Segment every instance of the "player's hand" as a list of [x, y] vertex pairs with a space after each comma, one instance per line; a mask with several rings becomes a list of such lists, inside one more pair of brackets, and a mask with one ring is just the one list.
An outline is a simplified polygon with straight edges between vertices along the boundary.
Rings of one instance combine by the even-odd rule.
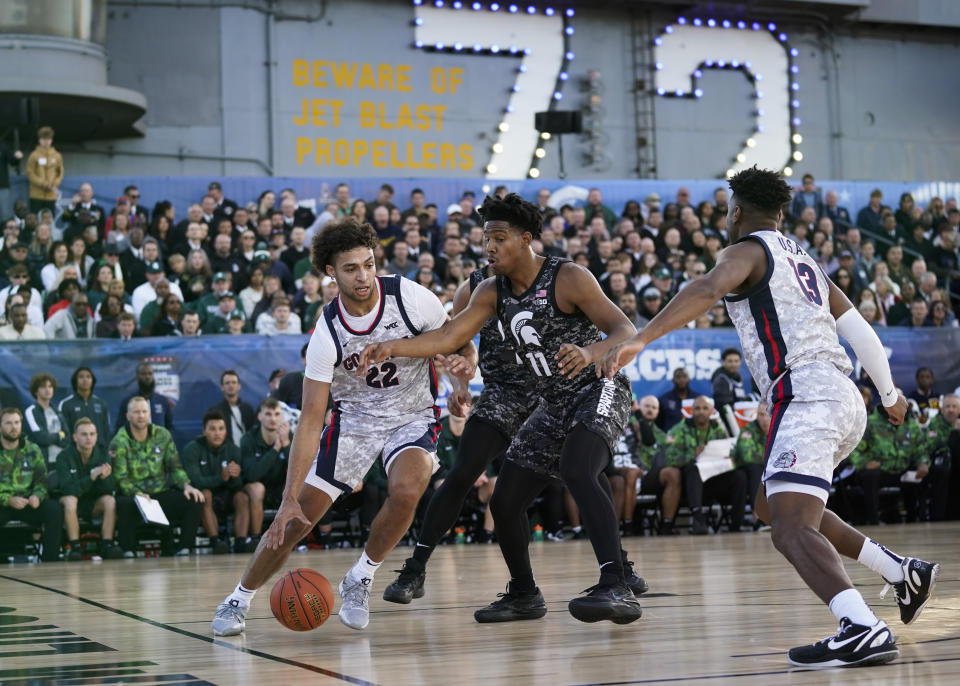
[[481, 473], [481, 474], [477, 479], [474, 484], [474, 488], [479, 488], [489, 483], [489, 479], [485, 473]]
[[903, 424], [908, 407], [906, 399], [903, 394], [898, 392], [897, 402], [893, 406], [885, 407], [890, 423], [896, 426]]
[[189, 484], [185, 484], [183, 491], [185, 497], [189, 500], [193, 500], [199, 503], [203, 503], [205, 499], [202, 492], [194, 487], [188, 483]]
[[390, 341], [382, 341], [384, 342], [374, 343], [369, 345], [362, 351], [355, 375], [361, 377], [365, 375], [369, 367], [387, 359], [391, 356], [391, 350], [392, 346]]
[[456, 354], [438, 355], [436, 357], [446, 368], [451, 374], [461, 379], [469, 380], [473, 378], [476, 372], [476, 365], [462, 355]]
[[310, 523], [305, 516], [298, 501], [292, 498], [284, 498], [274, 520], [263, 537], [266, 548], [276, 550], [283, 544], [287, 525], [292, 522], [309, 528]]
[[619, 344], [608, 351], [601, 362], [597, 364], [596, 369], [598, 378], [604, 378], [612, 379], [617, 372], [639, 354], [644, 348], [646, 344], [634, 338]]
[[472, 406], [472, 397], [468, 391], [459, 390], [450, 394], [447, 400], [447, 408], [452, 415], [457, 417], [464, 418], [469, 414]]
[[112, 465], [109, 463], [105, 463], [100, 466], [100, 478], [104, 479], [108, 477], [112, 474]]
[[28, 499], [18, 496], [11, 496], [8, 501], [8, 505], [12, 508], [16, 510], [21, 510], [25, 508], [28, 503]]
[[279, 448], [284, 448], [290, 445], [290, 423], [285, 421], [278, 426], [278, 434]]
[[231, 478], [230, 476], [229, 465], [224, 465], [221, 469], [221, 481], [227, 481]]
[[581, 371], [593, 362], [593, 357], [592, 352], [585, 348], [580, 347], [570, 343], [563, 343], [555, 356], [559, 372], [564, 376], [571, 379], [576, 377]]
[[228, 463], [227, 467], [229, 475], [232, 478], [241, 476], [242, 470], [240, 465], [234, 461]]
[[40, 498], [36, 495], [31, 495], [27, 500], [28, 505], [33, 509], [37, 509], [40, 504]]
[[916, 475], [918, 479], [923, 479], [928, 475], [929, 471], [929, 466], [927, 463], [923, 463], [918, 466], [916, 471]]
[[357, 483], [357, 485], [353, 488], [352, 493], [354, 494], [358, 493], [362, 490], [364, 485], [362, 480], [361, 481]]

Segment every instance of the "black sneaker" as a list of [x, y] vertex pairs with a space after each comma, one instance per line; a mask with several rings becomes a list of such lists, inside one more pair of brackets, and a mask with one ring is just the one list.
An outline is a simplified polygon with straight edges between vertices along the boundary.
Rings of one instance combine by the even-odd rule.
[[679, 535], [675, 528], [673, 520], [669, 521], [660, 520], [661, 521], [658, 527], [658, 535], [666, 536]]
[[884, 598], [891, 585], [895, 590], [896, 598], [900, 611], [901, 621], [905, 624], [910, 624], [917, 619], [931, 597], [940, 569], [940, 564], [927, 562], [914, 558], [905, 558], [902, 564], [905, 580], [898, 583], [888, 583], [881, 593]]
[[531, 592], [513, 592], [508, 583], [507, 592], [498, 594], [498, 600], [485, 607], [475, 611], [474, 616], [476, 621], [480, 623], [488, 623], [538, 619], [546, 615], [547, 610], [544, 598], [538, 588]]
[[705, 513], [701, 512], [693, 513], [689, 533], [692, 535], [706, 535], [710, 533], [710, 531], [706, 523], [706, 518]]
[[230, 551], [230, 547], [229, 543], [225, 540], [219, 538], [211, 540], [212, 554], [217, 555], [228, 554]]
[[116, 544], [112, 544], [103, 547], [101, 551], [101, 556], [105, 559], [123, 559], [124, 555], [124, 551]]
[[622, 560], [626, 585], [631, 589], [635, 596], [641, 595], [649, 590], [648, 585], [643, 578], [635, 574], [634, 567], [634, 563], [628, 559]]
[[409, 557], [405, 562], [402, 570], [394, 570], [399, 572], [399, 577], [384, 590], [383, 597], [385, 601], [404, 604], [409, 604], [412, 599], [424, 596], [425, 569], [421, 562]]
[[814, 668], [825, 668], [875, 665], [889, 662], [899, 657], [899, 649], [896, 644], [896, 639], [885, 622], [880, 619], [873, 627], [854, 624], [845, 616], [840, 622], [838, 633], [808, 646], [793, 648], [788, 653], [788, 661], [795, 666]]
[[597, 585], [585, 590], [586, 596], [575, 598], [569, 602], [568, 608], [572, 616], [581, 621], [590, 623], [605, 620], [609, 620], [617, 624], [626, 624], [639, 619], [642, 614], [642, 610], [634, 594], [628, 586], [622, 582], [611, 584]]
[[77, 548], [70, 548], [66, 556], [67, 561], [83, 561], [83, 554], [78, 546]]

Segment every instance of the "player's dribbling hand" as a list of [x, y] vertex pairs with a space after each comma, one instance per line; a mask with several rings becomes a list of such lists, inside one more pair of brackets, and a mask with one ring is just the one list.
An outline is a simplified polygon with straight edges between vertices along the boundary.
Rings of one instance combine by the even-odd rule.
[[447, 400], [447, 410], [454, 416], [462, 418], [466, 417], [470, 410], [472, 405], [472, 398], [468, 391], [459, 390], [450, 394]]
[[199, 503], [203, 503], [205, 499], [202, 492], [189, 484], [185, 484], [183, 491], [184, 495], [187, 500], [193, 500]]
[[376, 364], [390, 357], [390, 344], [388, 340], [383, 342], [373, 343], [365, 347], [361, 354], [355, 373], [356, 376], [360, 377], [364, 376], [371, 365]]
[[590, 365], [593, 361], [592, 353], [586, 348], [582, 348], [573, 344], [567, 343], [563, 343], [560, 347], [555, 357], [559, 371], [564, 376], [571, 379], [576, 377], [583, 369]]
[[890, 423], [896, 426], [903, 424], [908, 407], [907, 402], [903, 394], [898, 392], [898, 398], [896, 403], [892, 406], [885, 408]]
[[310, 523], [304, 515], [298, 501], [292, 498], [284, 498], [274, 520], [263, 537], [267, 549], [277, 550], [283, 544], [287, 526], [291, 521], [304, 527], [309, 527]]
[[617, 372], [641, 352], [646, 345], [635, 339], [631, 339], [610, 349], [596, 368], [598, 378], [604, 378], [612, 379]]
[[451, 374], [460, 378], [472, 379], [476, 372], [476, 366], [463, 356], [458, 354], [450, 354], [448, 355], [437, 355], [436, 358], [444, 365]]

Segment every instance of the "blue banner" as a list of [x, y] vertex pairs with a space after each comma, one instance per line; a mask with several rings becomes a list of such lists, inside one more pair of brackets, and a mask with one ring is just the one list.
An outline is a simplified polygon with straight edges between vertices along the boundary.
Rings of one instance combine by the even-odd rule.
[[[309, 336], [213, 336], [190, 339], [172, 337], [139, 339], [127, 344], [109, 340], [6, 343], [0, 346], [0, 392], [3, 404], [19, 404], [22, 408], [34, 402], [29, 393], [30, 376], [43, 370], [52, 374], [60, 384], [54, 402], [71, 393], [69, 378], [78, 365], [90, 366], [98, 379], [95, 392], [111, 406], [111, 423], [116, 419], [121, 400], [136, 391], [135, 368], [143, 360], [154, 365], [157, 391], [174, 398], [174, 435], [179, 447], [200, 434], [203, 412], [222, 399], [219, 380], [224, 369], [236, 369], [243, 385], [241, 397], [255, 407], [268, 393], [269, 376], [274, 369], [300, 370], [299, 352]], [[672, 387], [672, 371], [682, 365], [690, 373], [692, 389], [697, 393], [711, 394], [710, 376], [720, 366], [722, 350], [740, 345], [734, 329], [679, 330], [655, 342], [625, 368], [637, 396], [663, 394]], [[936, 392], [951, 392], [960, 385], [960, 329], [919, 329], [893, 328], [879, 332], [889, 357], [895, 381], [908, 394], [915, 386], [914, 378], [917, 367], [928, 366], [934, 370]], [[446, 392], [442, 383], [440, 403], [444, 405]], [[477, 393], [482, 386], [479, 380], [471, 386]], [[744, 365], [743, 375], [750, 378]]]

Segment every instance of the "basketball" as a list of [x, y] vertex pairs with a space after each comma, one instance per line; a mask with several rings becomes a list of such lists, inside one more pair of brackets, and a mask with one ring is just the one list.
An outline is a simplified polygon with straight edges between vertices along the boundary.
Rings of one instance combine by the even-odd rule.
[[276, 581], [271, 591], [270, 598], [271, 610], [278, 621], [286, 627], [295, 631], [306, 631], [314, 629], [324, 623], [329, 617], [334, 604], [334, 591], [328, 580], [320, 574], [308, 568], [299, 568], [287, 572]]

